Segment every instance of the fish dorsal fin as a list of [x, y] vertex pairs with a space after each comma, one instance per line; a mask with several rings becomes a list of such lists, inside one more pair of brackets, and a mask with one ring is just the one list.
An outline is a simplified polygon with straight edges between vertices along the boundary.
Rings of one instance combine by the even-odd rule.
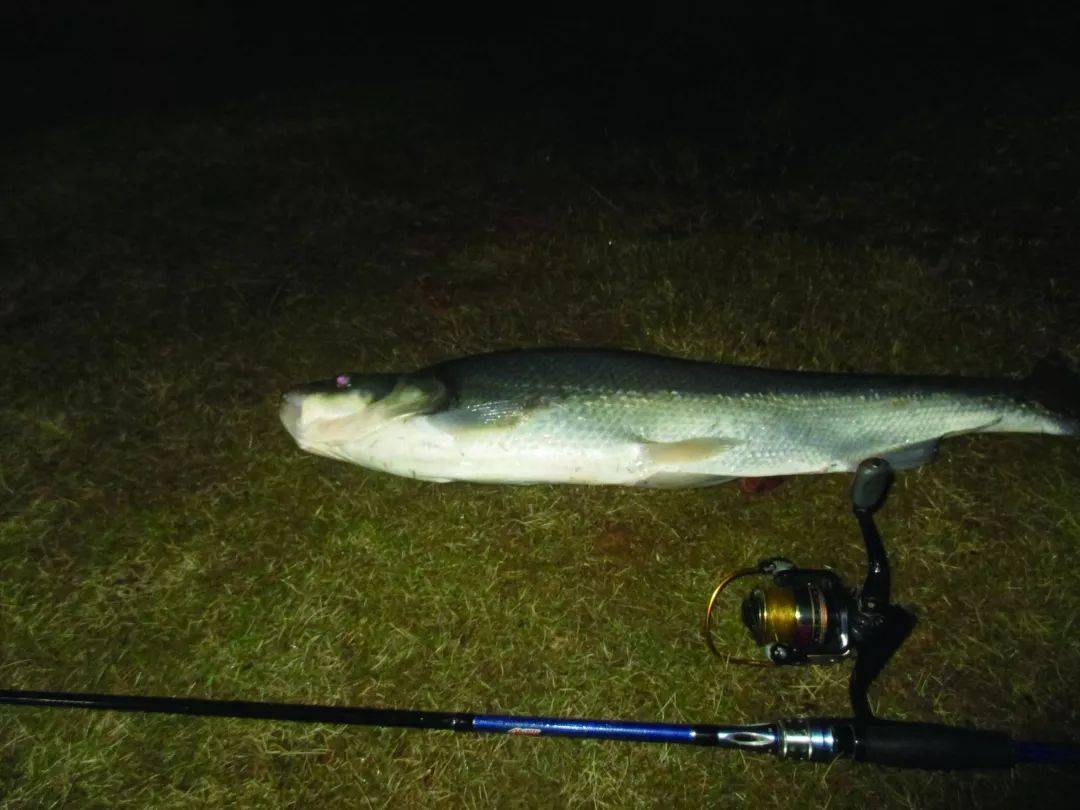
[[724, 438], [709, 437], [689, 439], [675, 442], [645, 442], [642, 452], [652, 464], [662, 465], [685, 464], [706, 461], [721, 455], [733, 447], [738, 441]]

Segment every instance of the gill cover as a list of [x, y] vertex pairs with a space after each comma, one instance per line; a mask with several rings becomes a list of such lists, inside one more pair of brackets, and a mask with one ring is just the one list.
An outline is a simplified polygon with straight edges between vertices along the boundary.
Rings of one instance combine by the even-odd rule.
[[[433, 413], [445, 406], [448, 396], [447, 387], [434, 377], [402, 375], [387, 395], [372, 400], [351, 414], [334, 419], [330, 424], [319, 426], [322, 440], [328, 442], [341, 442], [357, 438], [391, 421], [415, 415]], [[354, 387], [363, 389], [362, 377]]]
[[392, 421], [418, 414], [432, 413], [445, 406], [448, 399], [447, 389], [440, 381], [429, 375], [343, 375], [334, 379], [310, 384], [284, 396], [281, 418], [287, 429], [302, 448], [313, 452], [336, 456], [332, 448], [360, 439]]

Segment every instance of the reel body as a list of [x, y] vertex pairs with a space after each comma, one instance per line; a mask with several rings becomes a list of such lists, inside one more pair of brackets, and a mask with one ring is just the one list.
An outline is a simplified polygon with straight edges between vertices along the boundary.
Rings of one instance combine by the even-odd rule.
[[[707, 608], [704, 629], [705, 640], [714, 654], [738, 663], [762, 666], [830, 663], [839, 661], [854, 654], [857, 635], [852, 630], [866, 624], [868, 619], [860, 614], [859, 592], [848, 587], [833, 570], [800, 568], [787, 559], [778, 557], [762, 560], [755, 568], [739, 570], [726, 577], [714, 591]], [[751, 576], [761, 576], [769, 579], [768, 583], [755, 588], [746, 595], [741, 604], [741, 621], [764, 652], [765, 661], [721, 654], [715, 645], [710, 628], [719, 596], [734, 582]]]
[[[886, 460], [874, 459], [863, 462], [857, 470], [851, 493], [854, 514], [858, 522], [867, 551], [867, 573], [861, 588], [850, 588], [836, 572], [828, 569], [801, 568], [782, 556], [763, 560], [752, 568], [740, 569], [726, 576], [713, 592], [707, 606], [702, 630], [707, 646], [717, 656], [737, 663], [759, 666], [777, 666], [833, 663], [854, 657], [856, 661], [849, 688], [856, 716], [871, 717], [866, 689], [914, 626], [914, 615], [890, 602], [891, 579], [888, 558], [872, 516], [885, 502], [893, 473]], [[734, 581], [753, 576], [768, 578], [766, 583], [750, 591], [741, 602], [741, 621], [764, 652], [763, 660], [723, 655], [715, 646], [711, 626], [718, 598]]]

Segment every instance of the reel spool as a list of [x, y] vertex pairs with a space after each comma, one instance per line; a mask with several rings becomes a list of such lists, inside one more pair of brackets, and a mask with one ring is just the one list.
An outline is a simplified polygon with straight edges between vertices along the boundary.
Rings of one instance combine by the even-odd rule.
[[[799, 568], [786, 558], [771, 558], [760, 562], [756, 568], [740, 569], [726, 576], [715, 589], [708, 602], [703, 627], [703, 634], [709, 648], [715, 655], [740, 664], [760, 666], [825, 663], [838, 661], [852, 654], [851, 616], [858, 609], [855, 591], [847, 587], [835, 572], [828, 570]], [[715, 645], [711, 627], [717, 602], [725, 590], [736, 581], [752, 576], [771, 577], [771, 582], [753, 589], [743, 599], [741, 607], [742, 622], [756, 642], [764, 650], [766, 661], [722, 655]]]

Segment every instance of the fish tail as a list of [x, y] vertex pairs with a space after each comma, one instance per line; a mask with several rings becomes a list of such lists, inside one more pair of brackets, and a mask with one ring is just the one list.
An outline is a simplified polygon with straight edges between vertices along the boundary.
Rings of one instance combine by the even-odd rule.
[[1030, 375], [1021, 382], [1025, 398], [1033, 402], [1049, 413], [1058, 430], [1054, 431], [1062, 435], [1080, 435], [1080, 375], [1060, 353], [1054, 352], [1040, 359]]

